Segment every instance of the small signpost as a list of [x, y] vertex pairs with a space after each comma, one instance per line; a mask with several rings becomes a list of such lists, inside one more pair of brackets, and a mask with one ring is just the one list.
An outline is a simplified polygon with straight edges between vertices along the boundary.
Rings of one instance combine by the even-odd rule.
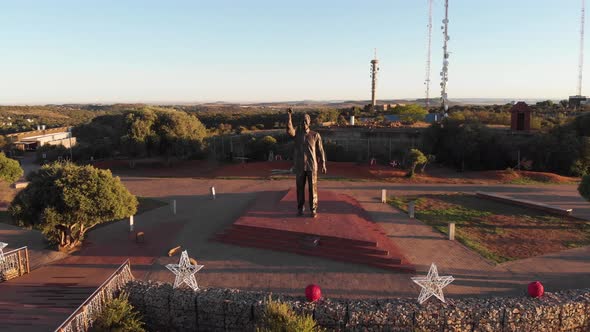
[[449, 240], [455, 240], [455, 223], [449, 223]]
[[211, 195], [211, 199], [214, 200], [215, 200], [216, 196], [215, 189], [213, 186], [210, 189]]
[[382, 189], [381, 196], [381, 201], [382, 203], [386, 203], [387, 201], [387, 191], [386, 189]]
[[176, 200], [174, 200], [176, 199], [172, 200], [171, 208], [172, 210], [172, 212], [175, 216], [176, 214]]
[[408, 213], [410, 218], [413, 219], [414, 219], [415, 211], [415, 201], [412, 201], [408, 203]]
[[133, 215], [129, 217], [129, 220], [130, 232], [133, 232], [134, 230], [134, 217]]

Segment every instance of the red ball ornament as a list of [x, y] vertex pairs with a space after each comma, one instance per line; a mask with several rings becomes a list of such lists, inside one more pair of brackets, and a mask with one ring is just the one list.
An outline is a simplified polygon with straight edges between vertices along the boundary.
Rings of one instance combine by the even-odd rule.
[[541, 297], [544, 293], [544, 288], [542, 284], [538, 281], [533, 282], [529, 283], [528, 288], [528, 293], [531, 297], [536, 298]]
[[321, 297], [321, 290], [319, 286], [314, 284], [311, 284], [306, 287], [305, 291], [305, 295], [308, 301], [313, 302], [318, 301]]

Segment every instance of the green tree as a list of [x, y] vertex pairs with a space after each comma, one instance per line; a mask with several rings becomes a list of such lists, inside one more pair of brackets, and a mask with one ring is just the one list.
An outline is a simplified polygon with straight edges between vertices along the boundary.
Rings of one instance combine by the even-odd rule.
[[123, 152], [132, 157], [144, 156], [147, 152], [148, 156], [150, 152], [154, 147], [156, 141], [158, 141], [152, 128], [157, 118], [156, 114], [150, 110], [146, 110], [142, 111], [133, 111], [128, 113], [125, 117], [125, 128], [126, 132], [121, 137], [121, 144]]
[[578, 190], [581, 196], [585, 198], [586, 200], [590, 201], [590, 175], [585, 175], [582, 179], [582, 180], [578, 188]]
[[412, 177], [415, 173], [415, 168], [419, 165], [428, 162], [427, 158], [420, 150], [416, 149], [411, 149], [408, 155], [408, 162], [410, 163], [410, 167], [409, 171], [407, 175], [408, 177]]
[[259, 139], [252, 138], [248, 144], [248, 149], [250, 152], [249, 157], [255, 160], [267, 160], [268, 155], [270, 151], [276, 152], [277, 146], [277, 141], [274, 137], [270, 136], [265, 136]]
[[113, 177], [109, 170], [101, 170], [88, 165], [80, 166], [70, 163], [54, 163], [43, 166], [39, 171], [32, 173], [29, 177], [30, 184], [16, 196], [8, 210], [19, 225], [31, 226], [42, 231], [48, 240], [53, 243], [58, 244], [60, 249], [70, 249], [80, 245], [87, 231], [96, 225], [110, 221], [124, 218], [135, 214], [137, 210], [138, 200], [123, 186], [118, 177]]
[[111, 150], [115, 150], [131, 157], [139, 157], [155, 155], [165, 156], [166, 158], [175, 157], [183, 159], [197, 155], [204, 150], [204, 140], [207, 135], [207, 130], [197, 117], [182, 111], [150, 106], [127, 111], [117, 114], [104, 115], [93, 119], [91, 123], [76, 127], [73, 132], [79, 139], [80, 145], [86, 148], [104, 144]]
[[196, 116], [188, 114], [184, 112], [174, 111], [161, 111], [156, 113], [158, 117], [153, 129], [159, 137], [160, 153], [168, 158], [175, 157], [183, 159], [196, 154], [203, 150], [203, 141], [207, 135], [207, 131], [205, 127]]
[[399, 114], [401, 120], [405, 122], [409, 122], [413, 123], [418, 121], [422, 121], [428, 113], [424, 108], [417, 104], [408, 104], [410, 105], [398, 106], [394, 109], [396, 114]]
[[4, 153], [0, 151], [0, 179], [10, 183], [14, 182], [22, 176], [24, 172], [20, 166], [19, 162], [13, 159], [6, 157]]
[[145, 331], [141, 316], [129, 302], [127, 293], [123, 292], [119, 296], [118, 298], [114, 298], [110, 301], [107, 304], [103, 310], [96, 319], [90, 331], [95, 332], [141, 332]]

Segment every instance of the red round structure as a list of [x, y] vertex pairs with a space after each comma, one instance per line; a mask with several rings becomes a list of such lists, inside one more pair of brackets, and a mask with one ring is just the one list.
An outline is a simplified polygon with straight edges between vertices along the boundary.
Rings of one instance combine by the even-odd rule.
[[542, 284], [538, 281], [533, 282], [529, 283], [528, 288], [528, 293], [531, 297], [536, 298], [541, 297], [544, 293], [544, 288]]
[[308, 301], [313, 302], [318, 301], [321, 297], [321, 290], [319, 286], [314, 284], [311, 284], [306, 287], [305, 291], [305, 295]]

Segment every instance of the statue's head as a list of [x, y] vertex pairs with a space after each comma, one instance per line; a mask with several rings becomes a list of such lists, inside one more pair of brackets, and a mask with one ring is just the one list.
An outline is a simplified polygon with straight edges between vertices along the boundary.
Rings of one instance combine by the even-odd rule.
[[309, 115], [310, 114], [304, 114], [304, 115], [301, 122], [301, 127], [305, 132], [309, 131], [309, 128], [311, 123], [311, 119]]

